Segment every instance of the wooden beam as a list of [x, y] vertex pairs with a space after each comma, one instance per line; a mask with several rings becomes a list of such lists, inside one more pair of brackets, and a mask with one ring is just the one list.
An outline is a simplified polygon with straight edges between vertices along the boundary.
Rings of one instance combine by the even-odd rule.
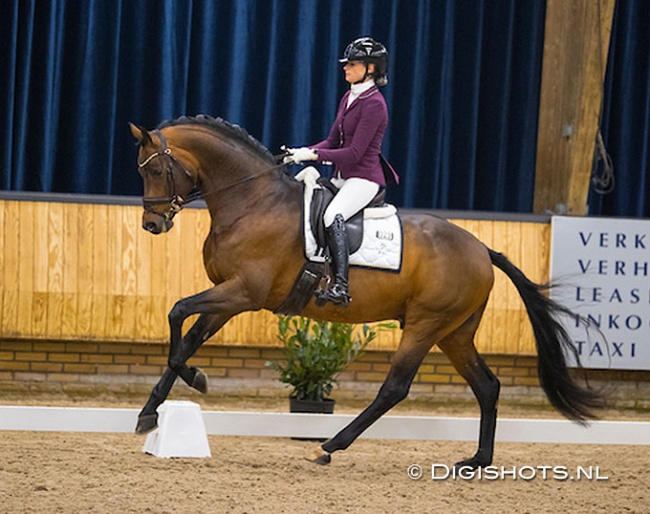
[[615, 0], [547, 0], [546, 18], [536, 165], [534, 213], [556, 212], [582, 215], [586, 213], [595, 142], [602, 100], [603, 87]]

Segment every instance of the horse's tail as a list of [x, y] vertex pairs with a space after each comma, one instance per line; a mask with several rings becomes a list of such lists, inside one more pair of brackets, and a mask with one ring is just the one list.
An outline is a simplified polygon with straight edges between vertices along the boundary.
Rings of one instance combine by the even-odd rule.
[[576, 316], [569, 309], [550, 299], [546, 293], [550, 286], [536, 284], [528, 279], [523, 273], [502, 254], [488, 249], [492, 264], [504, 272], [513, 283], [521, 296], [531, 322], [535, 338], [538, 356], [538, 372], [541, 386], [550, 402], [557, 410], [569, 419], [582, 423], [588, 418], [595, 418], [590, 409], [602, 406], [601, 395], [590, 388], [581, 386], [572, 379], [568, 370], [563, 349], [572, 352], [579, 367], [580, 361], [576, 350], [563, 326], [557, 321], [556, 316], [561, 314]]

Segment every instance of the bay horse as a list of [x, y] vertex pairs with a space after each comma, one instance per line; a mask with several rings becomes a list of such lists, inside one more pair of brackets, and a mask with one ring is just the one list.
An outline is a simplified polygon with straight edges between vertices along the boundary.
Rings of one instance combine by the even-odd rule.
[[[178, 375], [191, 387], [201, 392], [207, 392], [207, 376], [199, 369], [185, 363], [207, 339], [238, 313], [266, 309], [275, 312], [287, 297], [304, 262], [301, 213], [304, 187], [290, 175], [268, 150], [239, 127], [218, 118], [200, 116], [164, 122], [154, 132], [129, 124], [138, 145], [138, 166], [144, 182], [142, 228], [156, 235], [172, 229], [174, 215], [200, 190], [211, 216], [211, 227], [203, 248], [204, 267], [214, 287], [178, 301], [169, 312], [170, 340], [168, 367], [139, 415], [136, 433], [145, 433], [157, 427], [157, 409], [167, 397]], [[352, 323], [399, 320], [404, 330], [386, 378], [374, 401], [341, 431], [314, 451], [313, 462], [328, 464], [334, 452], [348, 448], [359, 435], [406, 396], [421, 362], [435, 344], [442, 350], [473, 391], [480, 408], [479, 448], [474, 456], [460, 462], [456, 466], [482, 467], [492, 463], [500, 382], [475, 349], [473, 341], [493, 285], [493, 265], [503, 271], [516, 286], [530, 318], [536, 342], [540, 383], [551, 404], [569, 419], [584, 423], [598, 404], [599, 394], [573, 380], [568, 370], [563, 350], [576, 351], [556, 317], [569, 311], [547, 297], [545, 287], [532, 282], [503, 255], [492, 250], [462, 228], [432, 214], [401, 214], [403, 237], [403, 264], [399, 274], [352, 267], [350, 271], [350, 293], [353, 300], [347, 308], [333, 305], [315, 306], [313, 298], [300, 314], [313, 319]], [[183, 337], [182, 323], [194, 313], [200, 316]]]

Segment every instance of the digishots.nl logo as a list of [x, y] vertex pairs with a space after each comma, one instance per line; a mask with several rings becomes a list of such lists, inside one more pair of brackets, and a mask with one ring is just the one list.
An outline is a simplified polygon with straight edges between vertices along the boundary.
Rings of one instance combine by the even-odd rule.
[[442, 464], [431, 464], [429, 473], [429, 467], [425, 468], [418, 464], [411, 464], [407, 469], [407, 476], [412, 480], [420, 480], [424, 478], [429, 478], [434, 481], [443, 480], [520, 480], [527, 481], [537, 479], [545, 480], [568, 481], [592, 480], [597, 481], [605, 481], [609, 479], [602, 471], [599, 466], [577, 466], [573, 468], [565, 466], [491, 466], [475, 469], [467, 466], [461, 467], [452, 467]]

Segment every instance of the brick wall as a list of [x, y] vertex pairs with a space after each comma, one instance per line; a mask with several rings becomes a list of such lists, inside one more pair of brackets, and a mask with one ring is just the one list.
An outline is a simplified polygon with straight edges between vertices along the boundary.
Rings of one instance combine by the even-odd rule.
[[[139, 343], [128, 344], [83, 342], [4, 340], [0, 344], [0, 391], [3, 383], [33, 382], [95, 384], [154, 384], [166, 368], [168, 345]], [[190, 361], [191, 365], [200, 367], [210, 376], [210, 390], [236, 391], [257, 395], [285, 395], [287, 390], [277, 379], [277, 373], [265, 365], [266, 361], [282, 359], [282, 351], [274, 348], [204, 345]], [[540, 400], [544, 397], [537, 376], [537, 358], [526, 356], [488, 355], [484, 359], [502, 382], [502, 398]], [[424, 360], [415, 378], [410, 397], [469, 398], [473, 395], [462, 378], [457, 374], [445, 355], [439, 352], [432, 352]], [[373, 396], [387, 374], [393, 352], [383, 351], [368, 351], [339, 376], [340, 386], [337, 395]], [[650, 372], [638, 371], [591, 371], [587, 374], [592, 382], [613, 386], [612, 396], [618, 405], [629, 407], [650, 408]]]

